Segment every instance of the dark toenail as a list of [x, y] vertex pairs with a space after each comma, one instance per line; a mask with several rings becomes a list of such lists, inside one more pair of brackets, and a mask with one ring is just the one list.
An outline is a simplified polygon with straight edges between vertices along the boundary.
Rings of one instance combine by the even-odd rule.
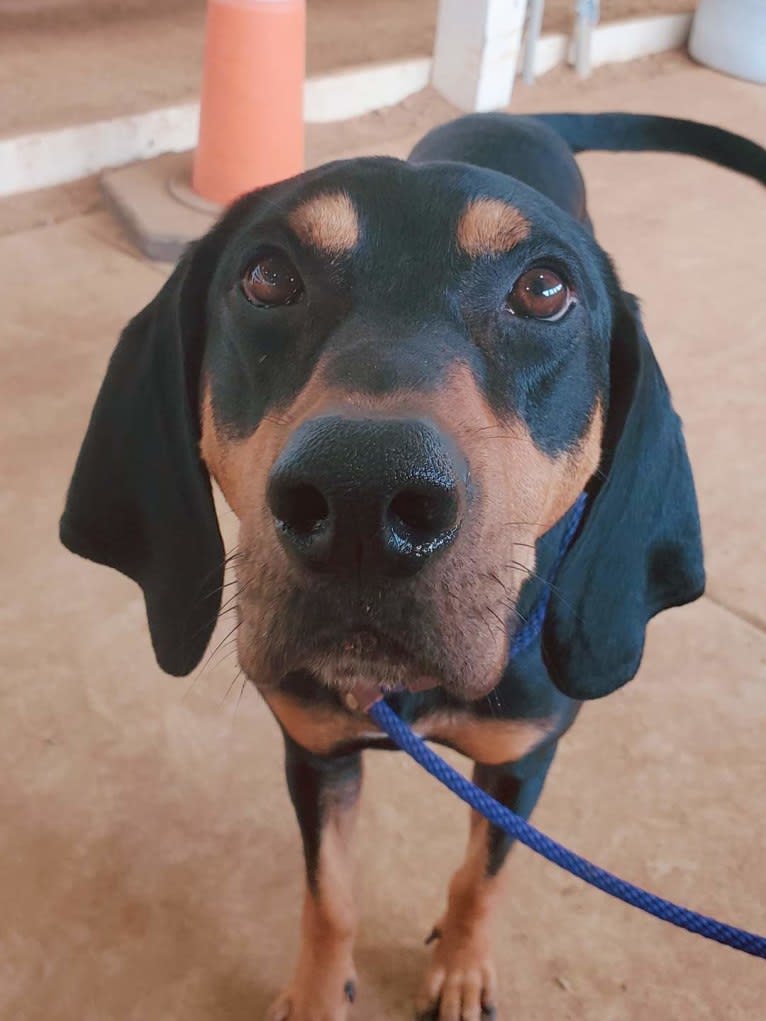
[[442, 935], [441, 929], [436, 925], [431, 932], [425, 940], [425, 945], [428, 945], [435, 941], [440, 939]]
[[481, 1017], [487, 1021], [495, 1021], [496, 1015], [496, 1007], [489, 1005], [491, 1006], [482, 1006], [482, 1012]]
[[354, 1003], [356, 996], [356, 986], [354, 980], [348, 980], [344, 986], [344, 993], [347, 999], [350, 1003]]

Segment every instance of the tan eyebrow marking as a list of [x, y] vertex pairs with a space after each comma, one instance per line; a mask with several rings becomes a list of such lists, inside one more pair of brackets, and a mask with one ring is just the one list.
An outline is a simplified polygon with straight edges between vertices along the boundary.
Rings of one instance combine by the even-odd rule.
[[517, 208], [501, 200], [494, 198], [479, 198], [471, 201], [464, 210], [458, 222], [456, 234], [459, 246], [471, 257], [501, 254], [510, 250], [530, 235], [530, 223]]
[[352, 250], [359, 241], [360, 231], [358, 215], [349, 195], [342, 191], [323, 193], [307, 199], [289, 214], [288, 221], [291, 227], [303, 242], [332, 255], [338, 255]]

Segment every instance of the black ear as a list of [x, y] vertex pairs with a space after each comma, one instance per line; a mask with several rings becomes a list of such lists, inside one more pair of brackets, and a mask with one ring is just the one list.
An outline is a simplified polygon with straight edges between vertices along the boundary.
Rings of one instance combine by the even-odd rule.
[[77, 462], [60, 525], [61, 540], [72, 552], [115, 568], [136, 581], [143, 590], [153, 645], [159, 665], [170, 674], [185, 675], [197, 665], [209, 641], [220, 606], [224, 551], [215, 513], [209, 477], [199, 455], [198, 385], [205, 327], [207, 293], [215, 261], [211, 234], [187, 253], [155, 299], [127, 325], [111, 358]]
[[680, 421], [671, 404], [670, 395], [643, 328], [635, 299], [624, 294], [612, 340], [610, 400], [602, 467], [606, 478], [593, 489], [584, 526], [558, 572], [543, 631], [543, 656], [554, 683], [569, 697], [586, 700], [606, 695], [634, 677], [640, 665], [647, 623], [659, 611], [695, 600], [704, 590], [703, 552], [695, 490]]

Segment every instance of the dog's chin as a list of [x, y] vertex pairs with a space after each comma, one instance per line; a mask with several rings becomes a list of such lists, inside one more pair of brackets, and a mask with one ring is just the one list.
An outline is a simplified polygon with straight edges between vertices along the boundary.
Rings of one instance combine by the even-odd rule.
[[290, 679], [301, 676], [311, 679], [311, 683], [332, 692], [350, 709], [364, 711], [381, 698], [394, 693], [417, 693], [441, 688], [452, 701], [470, 703], [488, 695], [499, 684], [500, 676], [493, 678], [469, 688], [464, 684], [427, 671], [419, 664], [395, 657], [364, 658], [350, 655], [346, 652], [328, 650], [296, 663], [279, 678], [275, 677], [270, 683], [257, 685], [265, 691], [281, 688]]
[[336, 614], [328, 622], [326, 613], [314, 620], [309, 611], [300, 615], [302, 626], [297, 627], [294, 614], [283, 614], [278, 626], [265, 627], [262, 618], [249, 614], [243, 615], [237, 638], [240, 663], [245, 674], [265, 692], [279, 688], [289, 676], [302, 673], [311, 675], [319, 685], [338, 694], [349, 705], [360, 692], [359, 702], [369, 702], [382, 695], [397, 691], [419, 692], [439, 686], [452, 701], [471, 702], [488, 694], [500, 681], [507, 657], [507, 633], [499, 634], [494, 649], [486, 642], [467, 646], [452, 633], [440, 636], [437, 628], [413, 630], [404, 620], [397, 629], [355, 620], [339, 623]]
[[348, 706], [366, 708], [380, 697], [396, 692], [421, 692], [440, 687], [451, 700], [469, 703], [488, 695], [501, 680], [504, 658], [488, 670], [466, 672], [449, 669], [450, 663], [443, 670], [396, 644], [383, 643], [366, 635], [353, 634], [334, 641], [327, 641], [301, 652], [293, 647], [290, 655], [279, 657], [278, 663], [269, 657], [268, 651], [250, 645], [240, 646], [240, 663], [245, 674], [263, 691], [279, 689], [287, 678], [299, 674], [310, 675], [318, 685], [336, 693]]
[[380, 657], [367, 659], [340, 654], [327, 653], [315, 658], [309, 665], [310, 672], [326, 687], [336, 691], [352, 706], [355, 702], [364, 707], [383, 695], [403, 691], [417, 692], [435, 688], [442, 683], [440, 678], [424, 672], [414, 664], [397, 658]]
[[486, 696], [496, 687], [500, 680], [500, 676], [488, 680], [481, 685], [468, 689], [465, 685], [425, 672], [405, 663], [377, 660], [368, 661], [326, 657], [322, 657], [309, 667], [309, 671], [319, 684], [337, 693], [341, 700], [350, 708], [365, 711], [380, 698], [393, 693], [416, 693], [441, 688], [452, 702], [470, 703]]

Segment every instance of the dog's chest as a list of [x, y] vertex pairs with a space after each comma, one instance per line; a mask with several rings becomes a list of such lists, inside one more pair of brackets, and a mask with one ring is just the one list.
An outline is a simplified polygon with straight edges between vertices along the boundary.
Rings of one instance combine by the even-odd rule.
[[[552, 717], [525, 719], [484, 718], [467, 710], [438, 708], [413, 720], [413, 730], [422, 737], [448, 746], [483, 764], [496, 765], [519, 760], [539, 746], [553, 731], [558, 721]], [[279, 692], [265, 694], [266, 700], [281, 725], [294, 741], [314, 754], [327, 755], [340, 751], [345, 747], [373, 747], [386, 744], [387, 738], [363, 715], [324, 705], [312, 705]]]

